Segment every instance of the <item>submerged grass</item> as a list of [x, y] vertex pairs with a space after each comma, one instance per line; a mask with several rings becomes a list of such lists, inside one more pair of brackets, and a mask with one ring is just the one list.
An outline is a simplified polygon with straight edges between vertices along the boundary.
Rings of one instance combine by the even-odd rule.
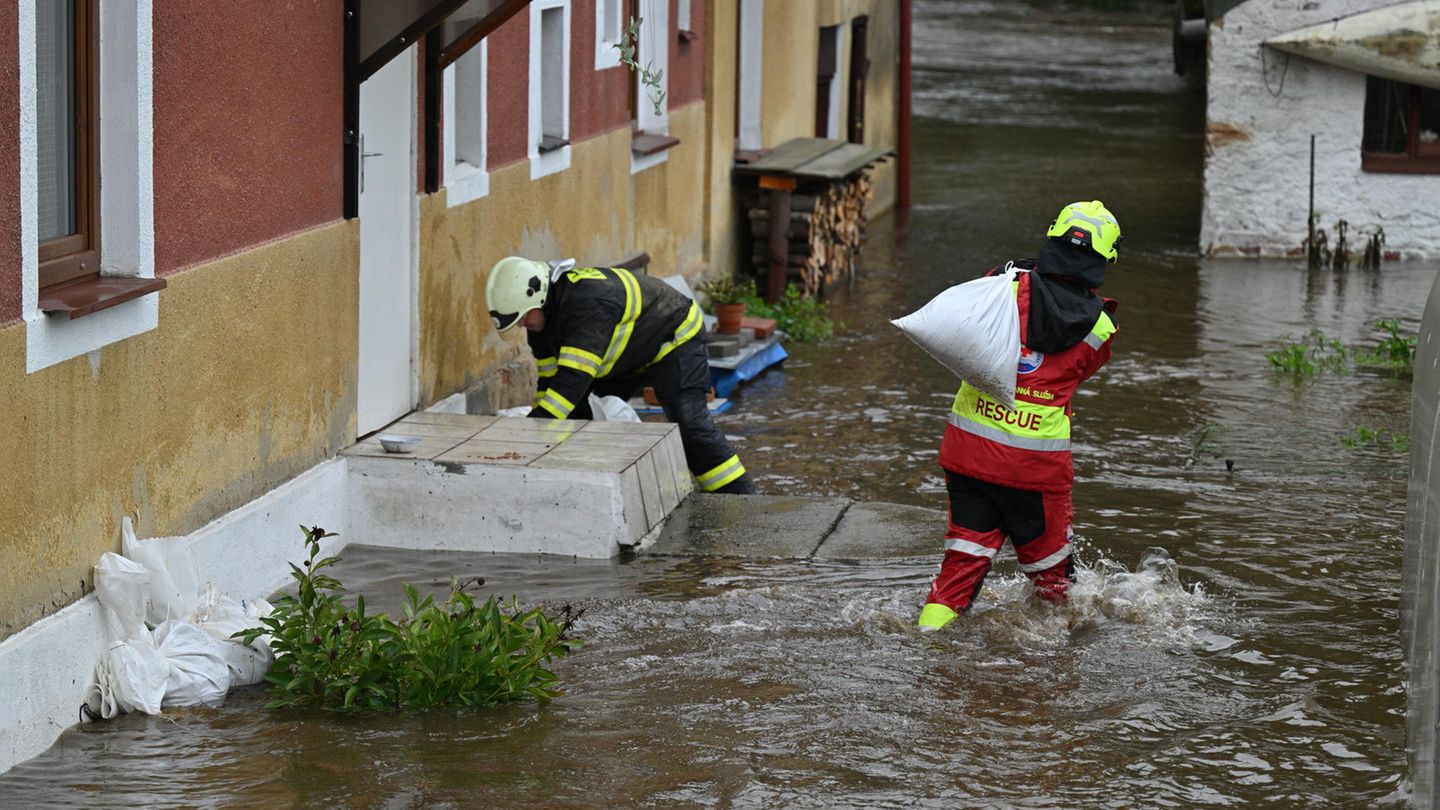
[[1279, 349], [1267, 353], [1266, 357], [1275, 370], [1298, 378], [1306, 378], [1327, 374], [1349, 374], [1363, 369], [1387, 371], [1397, 376], [1412, 374], [1417, 338], [1402, 335], [1399, 320], [1387, 319], [1375, 322], [1375, 327], [1384, 333], [1375, 346], [1367, 348], [1352, 348], [1316, 329], [1300, 340], [1285, 339]]
[[404, 618], [393, 619], [387, 614], [367, 614], [363, 595], [357, 597], [355, 608], [343, 604], [344, 585], [322, 571], [340, 561], [338, 557], [320, 558], [320, 540], [335, 535], [318, 527], [304, 528], [307, 557], [303, 566], [291, 566], [298, 592], [281, 596], [262, 626], [235, 635], [247, 644], [266, 634], [277, 659], [267, 675], [274, 696], [266, 708], [302, 706], [338, 711], [426, 710], [447, 707], [490, 705], [527, 699], [546, 701], [560, 694], [558, 679], [546, 666], [579, 644], [566, 636], [580, 613], [566, 605], [554, 619], [537, 609], [522, 612], [514, 601], [504, 605], [492, 597], [479, 604], [465, 589], [479, 580], [463, 583], [452, 580], [450, 595], [441, 603], [405, 584]]

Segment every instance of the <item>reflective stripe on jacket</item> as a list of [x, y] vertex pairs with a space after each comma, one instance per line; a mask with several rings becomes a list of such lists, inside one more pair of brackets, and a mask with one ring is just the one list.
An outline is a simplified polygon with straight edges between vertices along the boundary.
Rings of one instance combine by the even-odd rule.
[[1071, 446], [1072, 399], [1076, 389], [1109, 359], [1116, 324], [1103, 309], [1087, 336], [1063, 351], [1043, 354], [1023, 345], [1029, 310], [1029, 272], [1018, 272], [1016, 289], [1022, 345], [1016, 381], [1016, 408], [1011, 410], [964, 382], [954, 399], [940, 453], [940, 465], [953, 472], [1008, 487], [1037, 491], [1068, 491], [1074, 482]]
[[587, 393], [594, 380], [631, 375], [666, 357], [676, 346], [700, 335], [704, 319], [697, 304], [664, 282], [648, 276], [638, 276], [622, 268], [574, 268], [552, 280], [545, 307], [545, 329], [527, 336], [541, 375], [535, 409], [531, 415], [566, 419]]

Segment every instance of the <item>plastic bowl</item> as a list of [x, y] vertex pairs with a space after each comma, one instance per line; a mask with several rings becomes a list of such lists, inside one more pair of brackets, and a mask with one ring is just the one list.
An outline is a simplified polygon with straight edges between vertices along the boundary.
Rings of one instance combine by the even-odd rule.
[[382, 435], [377, 438], [387, 453], [409, 453], [415, 451], [421, 443], [421, 437], [415, 436], [393, 435]]

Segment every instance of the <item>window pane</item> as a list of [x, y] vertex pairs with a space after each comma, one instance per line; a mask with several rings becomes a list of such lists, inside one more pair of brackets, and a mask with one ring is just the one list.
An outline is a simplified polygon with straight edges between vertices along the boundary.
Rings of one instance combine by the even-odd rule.
[[1427, 147], [1440, 147], [1440, 89], [1422, 88], [1420, 92], [1420, 107], [1419, 142], [1423, 151]]
[[1363, 151], [1374, 153], [1405, 153], [1407, 146], [1407, 124], [1409, 104], [1409, 85], [1372, 76], [1367, 78], [1367, 89], [1365, 111], [1365, 125], [1362, 146]]
[[73, 0], [38, 0], [36, 7], [37, 42], [36, 49], [39, 240], [43, 242], [76, 232], [74, 86], [74, 28], [75, 22]]

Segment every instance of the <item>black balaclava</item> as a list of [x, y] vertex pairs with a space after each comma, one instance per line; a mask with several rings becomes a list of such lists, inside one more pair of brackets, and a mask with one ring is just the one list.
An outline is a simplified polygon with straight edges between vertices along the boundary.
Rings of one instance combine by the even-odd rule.
[[1107, 266], [1106, 259], [1089, 247], [1076, 245], [1063, 238], [1050, 238], [1042, 249], [1036, 270], [1030, 274], [1030, 303], [1026, 345], [1035, 350], [1048, 353], [1067, 349], [1084, 339], [1099, 318], [1104, 302], [1094, 290], [1104, 283]]

